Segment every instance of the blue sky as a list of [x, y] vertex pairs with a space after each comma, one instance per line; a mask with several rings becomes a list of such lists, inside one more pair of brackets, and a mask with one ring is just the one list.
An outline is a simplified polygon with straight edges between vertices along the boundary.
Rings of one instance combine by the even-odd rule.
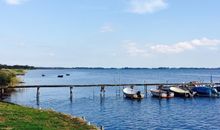
[[162, 66], [177, 67], [220, 67], [220, 63], [219, 59], [220, 55], [220, 0], [137, 0], [43, 0], [0, 0], [0, 64], [25, 64], [37, 66], [50, 66], [77, 67], [81, 66], [88, 67], [158, 67]]

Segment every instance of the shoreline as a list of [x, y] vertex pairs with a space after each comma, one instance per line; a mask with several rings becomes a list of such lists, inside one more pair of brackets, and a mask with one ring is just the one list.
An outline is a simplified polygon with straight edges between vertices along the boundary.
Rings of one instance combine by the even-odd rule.
[[[92, 125], [91, 126], [90, 122], [87, 122], [83, 116], [82, 118], [63, 113], [48, 109], [44, 109], [40, 110], [36, 108], [25, 106], [4, 101], [4, 97], [1, 97], [0, 102], [0, 129], [58, 129], [56, 130], [63, 129], [77, 129], [88, 130], [86, 129], [93, 130], [99, 130], [98, 126]], [[9, 84], [19, 84], [21, 81], [19, 77], [17, 76], [26, 74], [27, 70], [21, 69], [3, 69], [3, 72], [8, 72], [13, 74], [16, 75], [11, 78], [14, 79], [10, 81]], [[3, 89], [4, 91], [2, 96], [10, 96], [10, 93], [15, 92], [16, 92], [16, 86], [15, 88], [8, 90], [7, 91]], [[42, 115], [42, 117], [38, 117], [38, 115]], [[49, 118], [44, 118], [46, 117], [51, 117]], [[28, 113], [24, 113], [24, 111], [26, 112]]]
[[16, 104], [8, 102], [2, 101], [0, 101], [0, 129], [14, 129], [12, 128], [19, 129], [57, 129], [55, 130], [64, 129], [75, 129], [88, 130], [99, 130], [98, 126], [92, 125], [84, 119], [67, 114], [59, 112], [52, 110], [43, 109], [41, 110], [34, 108]]

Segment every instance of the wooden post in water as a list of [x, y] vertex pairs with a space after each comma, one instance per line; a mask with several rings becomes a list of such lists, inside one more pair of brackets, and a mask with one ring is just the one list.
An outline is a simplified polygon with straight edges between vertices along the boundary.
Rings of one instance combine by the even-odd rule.
[[101, 86], [100, 92], [102, 92], [99, 94], [104, 95], [105, 93], [105, 86]]
[[72, 102], [72, 96], [73, 92], [72, 91], [73, 87], [70, 87], [70, 99]]
[[[147, 87], [148, 87], [145, 83], [144, 88], [146, 95], [147, 95], [148, 95], [148, 91]], [[147, 97], [147, 96], [146, 96], [146, 97]]]
[[39, 91], [40, 87], [37, 87], [37, 92], [36, 97], [39, 97], [40, 93]]
[[36, 93], [37, 106], [39, 106], [39, 100], [40, 90], [39, 92], [40, 87], [37, 87], [37, 95]]

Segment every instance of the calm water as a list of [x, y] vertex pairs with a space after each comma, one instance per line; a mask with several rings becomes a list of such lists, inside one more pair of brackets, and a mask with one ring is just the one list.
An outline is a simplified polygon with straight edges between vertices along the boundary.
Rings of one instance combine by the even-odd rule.
[[[5, 100], [19, 104], [38, 108], [53, 109], [57, 111], [79, 116], [85, 116], [91, 123], [104, 126], [106, 130], [146, 129], [220, 129], [220, 99], [212, 98], [195, 98], [191, 99], [175, 98], [167, 100], [165, 99], [160, 100], [156, 98], [152, 98], [149, 92], [146, 98], [140, 101], [129, 100], [124, 98], [121, 92], [122, 88], [115, 88], [111, 87], [107, 88], [105, 96], [101, 97], [99, 91], [101, 90], [97, 87], [93, 88], [74, 88], [73, 97], [71, 102], [69, 98], [69, 88], [40, 88], [40, 98], [38, 103], [36, 100], [36, 89], [20, 89]], [[144, 83], [167, 82], [188, 82], [193, 80], [206, 82], [210, 82], [210, 75], [212, 75], [215, 82], [220, 82], [220, 69], [213, 70], [207, 69], [168, 69], [164, 70], [158, 69], [107, 69], [103, 70], [99, 69], [65, 69], [63, 70], [31, 70], [22, 78], [25, 82], [26, 85], [39, 84], [90, 84], [113, 83]], [[67, 74], [68, 72], [71, 76], [64, 76], [64, 78], [57, 78], [57, 75], [62, 74]], [[144, 87], [137, 88], [143, 91]], [[40, 76], [43, 74], [47, 75], [44, 77]]]

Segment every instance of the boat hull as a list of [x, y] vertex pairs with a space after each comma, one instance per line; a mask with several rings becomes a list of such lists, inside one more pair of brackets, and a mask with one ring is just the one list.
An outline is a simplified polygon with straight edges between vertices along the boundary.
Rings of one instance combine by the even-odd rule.
[[188, 90], [184, 90], [180, 88], [176, 87], [170, 87], [170, 91], [174, 92], [174, 96], [177, 97], [188, 97], [186, 98], [190, 97], [193, 97], [193, 93], [192, 95]]
[[192, 90], [197, 93], [197, 96], [201, 96], [214, 97], [219, 96], [219, 94], [216, 89], [208, 86], [196, 86], [198, 87], [194, 87]]
[[172, 92], [168, 92], [160, 90], [150, 90], [152, 95], [152, 96], [162, 98], [170, 98], [174, 97], [174, 93]]

